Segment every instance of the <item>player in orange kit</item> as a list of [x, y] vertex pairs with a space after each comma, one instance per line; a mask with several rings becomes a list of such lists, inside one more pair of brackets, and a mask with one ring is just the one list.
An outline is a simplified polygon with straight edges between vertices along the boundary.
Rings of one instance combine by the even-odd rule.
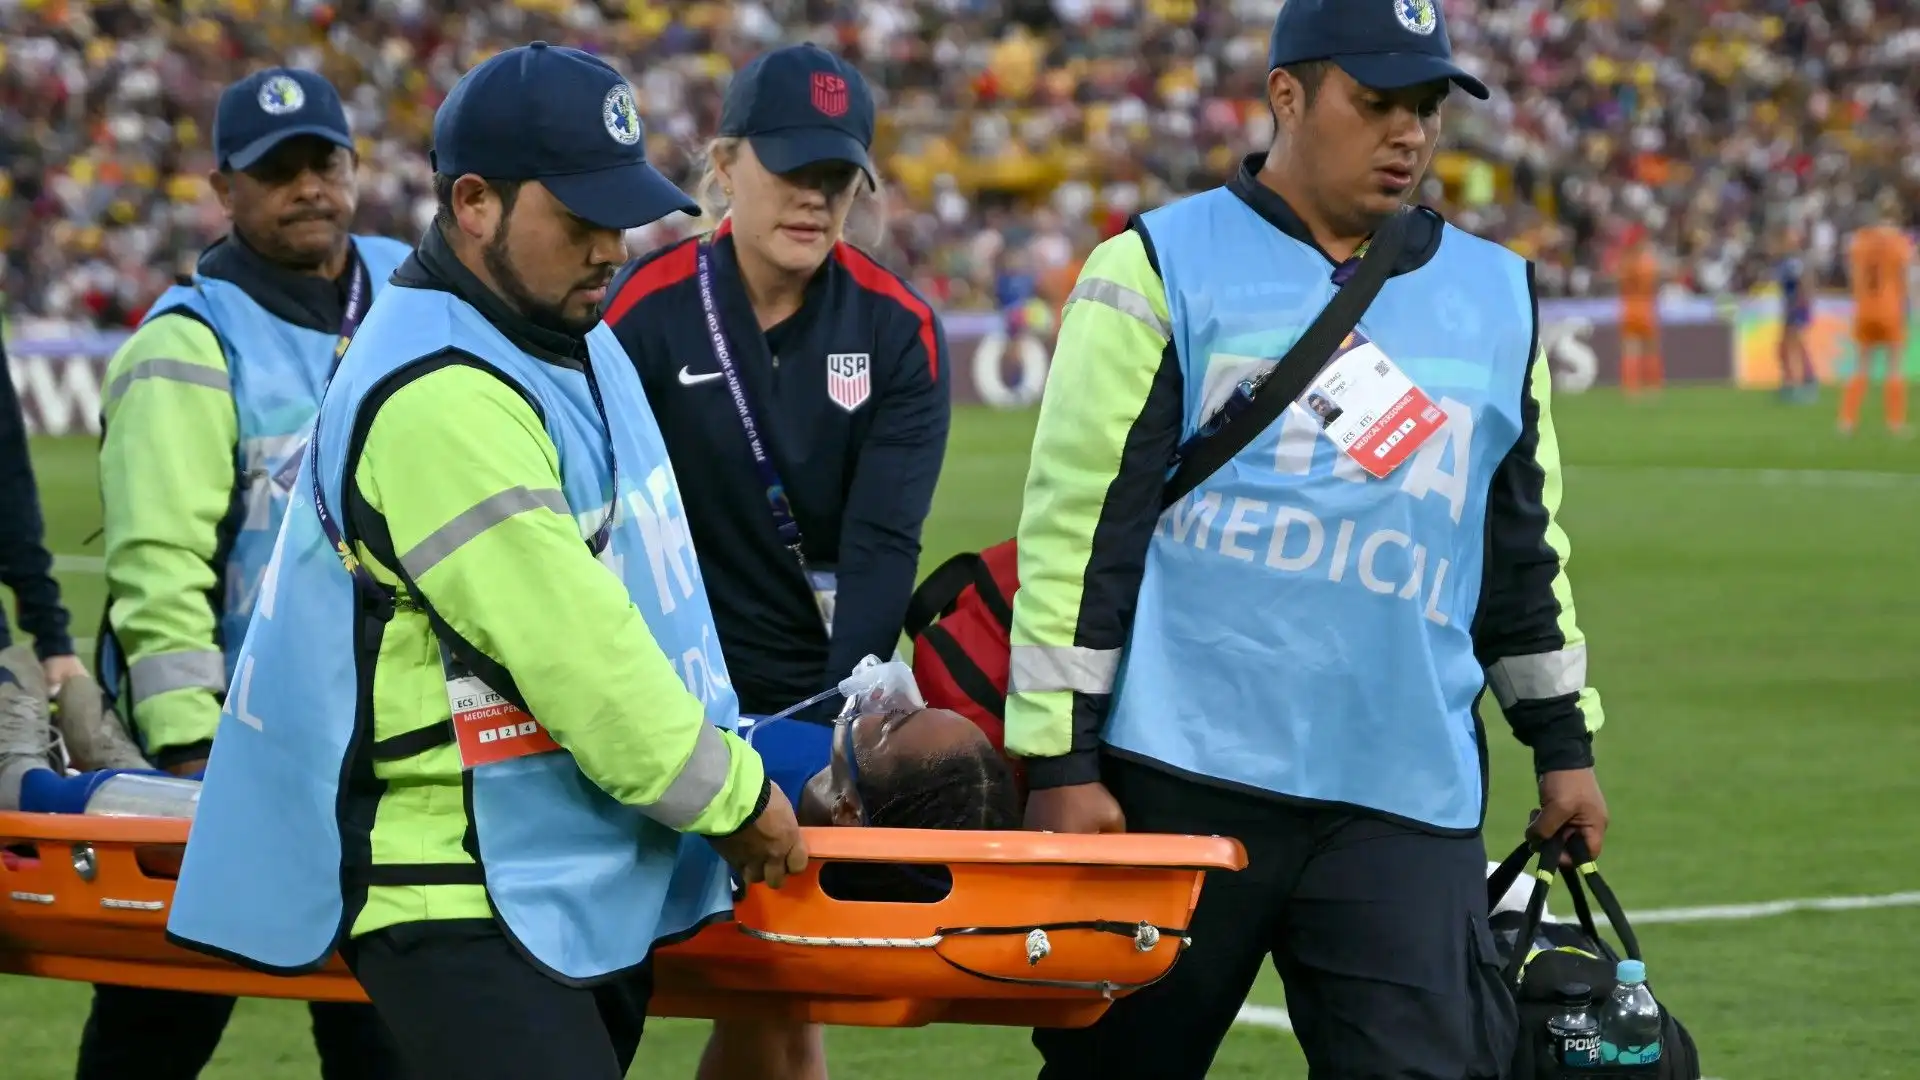
[[1660, 354], [1656, 296], [1659, 285], [1659, 266], [1647, 231], [1637, 228], [1623, 256], [1619, 277], [1622, 304], [1621, 325], [1621, 379], [1623, 388], [1630, 394], [1659, 388], [1663, 382], [1663, 366]]
[[1841, 434], [1851, 434], [1857, 424], [1874, 352], [1881, 351], [1885, 357], [1884, 402], [1887, 428], [1898, 436], [1908, 434], [1903, 356], [1908, 299], [1908, 276], [1914, 260], [1914, 243], [1900, 230], [1901, 208], [1891, 193], [1883, 193], [1877, 201], [1877, 222], [1854, 233], [1850, 245], [1850, 278], [1855, 310], [1856, 367], [1843, 391], [1839, 421]]

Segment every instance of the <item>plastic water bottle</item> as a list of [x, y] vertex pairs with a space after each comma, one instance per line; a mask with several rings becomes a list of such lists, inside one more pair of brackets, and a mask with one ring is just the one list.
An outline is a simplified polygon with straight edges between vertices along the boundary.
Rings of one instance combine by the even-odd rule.
[[1611, 1065], [1633, 1065], [1657, 1063], [1661, 1055], [1660, 1037], [1662, 1025], [1661, 1010], [1645, 984], [1646, 973], [1644, 963], [1637, 960], [1623, 960], [1618, 963], [1616, 974], [1617, 985], [1603, 1008], [1600, 1020], [1600, 1047], [1603, 1064]]
[[193, 819], [202, 787], [201, 781], [169, 776], [124, 773], [109, 777], [91, 792], [85, 807], [85, 814], [107, 816], [137, 816]]
[[1573, 1069], [1596, 1068], [1601, 1064], [1600, 1025], [1592, 1010], [1592, 988], [1585, 983], [1569, 983], [1561, 986], [1559, 1007], [1547, 1023], [1550, 1057], [1560, 1067]]

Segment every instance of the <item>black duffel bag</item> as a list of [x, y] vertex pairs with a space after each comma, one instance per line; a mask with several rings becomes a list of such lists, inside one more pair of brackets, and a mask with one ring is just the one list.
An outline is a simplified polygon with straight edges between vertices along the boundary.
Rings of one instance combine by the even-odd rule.
[[[1491, 929], [1505, 964], [1504, 981], [1515, 994], [1520, 1028], [1510, 1080], [1700, 1080], [1702, 1075], [1697, 1049], [1691, 1036], [1662, 1001], [1661, 1058], [1656, 1064], [1564, 1067], [1551, 1054], [1547, 1024], [1562, 1008], [1562, 987], [1581, 984], [1588, 988], [1589, 1009], [1597, 1021], [1616, 984], [1616, 966], [1621, 958], [1599, 933], [1588, 898], [1589, 890], [1606, 916], [1628, 959], [1644, 961], [1639, 944], [1617, 899], [1586, 852], [1584, 842], [1576, 833], [1565, 845], [1554, 839], [1539, 845], [1534, 887], [1525, 912], [1506, 911], [1490, 916]], [[1578, 925], [1543, 921], [1546, 903], [1564, 849], [1571, 854], [1578, 870], [1564, 878]], [[1536, 846], [1524, 842], [1489, 875], [1487, 882], [1490, 912], [1519, 878]], [[1653, 990], [1651, 966], [1647, 986]]]

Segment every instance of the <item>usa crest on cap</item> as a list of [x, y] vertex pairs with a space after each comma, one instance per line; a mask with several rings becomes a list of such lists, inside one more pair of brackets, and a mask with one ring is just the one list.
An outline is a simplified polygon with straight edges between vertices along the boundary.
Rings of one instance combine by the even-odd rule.
[[848, 108], [848, 90], [846, 82], [841, 76], [828, 72], [816, 72], [811, 77], [811, 96], [814, 107], [826, 117], [837, 118], [845, 114]]

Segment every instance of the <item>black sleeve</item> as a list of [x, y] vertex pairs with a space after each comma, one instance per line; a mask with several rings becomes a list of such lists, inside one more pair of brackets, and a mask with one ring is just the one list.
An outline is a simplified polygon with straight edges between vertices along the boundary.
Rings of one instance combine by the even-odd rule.
[[1550, 371], [1536, 344], [1521, 394], [1522, 433], [1495, 472], [1489, 491], [1486, 560], [1482, 597], [1473, 632], [1476, 653], [1503, 713], [1518, 740], [1532, 749], [1537, 773], [1592, 766], [1592, 732], [1603, 722], [1598, 695], [1586, 683], [1586, 640], [1577, 625], [1566, 572], [1570, 546], [1556, 519], [1561, 495], [1561, 460], [1550, 413]]
[[[44, 524], [32, 467], [21, 404], [12, 381], [4, 347], [0, 345], [0, 579], [14, 594], [21, 627], [35, 636], [35, 651], [40, 658], [73, 653], [68, 614], [62, 604], [59, 587], [52, 574], [52, 558], [44, 543]], [[0, 644], [7, 640], [4, 612], [0, 612]]]
[[877, 402], [876, 417], [861, 447], [843, 512], [833, 630], [823, 688], [843, 680], [864, 655], [891, 658], [898, 644], [906, 607], [915, 586], [924, 525], [944, 459], [951, 418], [950, 361], [943, 327], [937, 316], [931, 316], [932, 356], [917, 318], [903, 317], [903, 345], [889, 360], [886, 389]]

